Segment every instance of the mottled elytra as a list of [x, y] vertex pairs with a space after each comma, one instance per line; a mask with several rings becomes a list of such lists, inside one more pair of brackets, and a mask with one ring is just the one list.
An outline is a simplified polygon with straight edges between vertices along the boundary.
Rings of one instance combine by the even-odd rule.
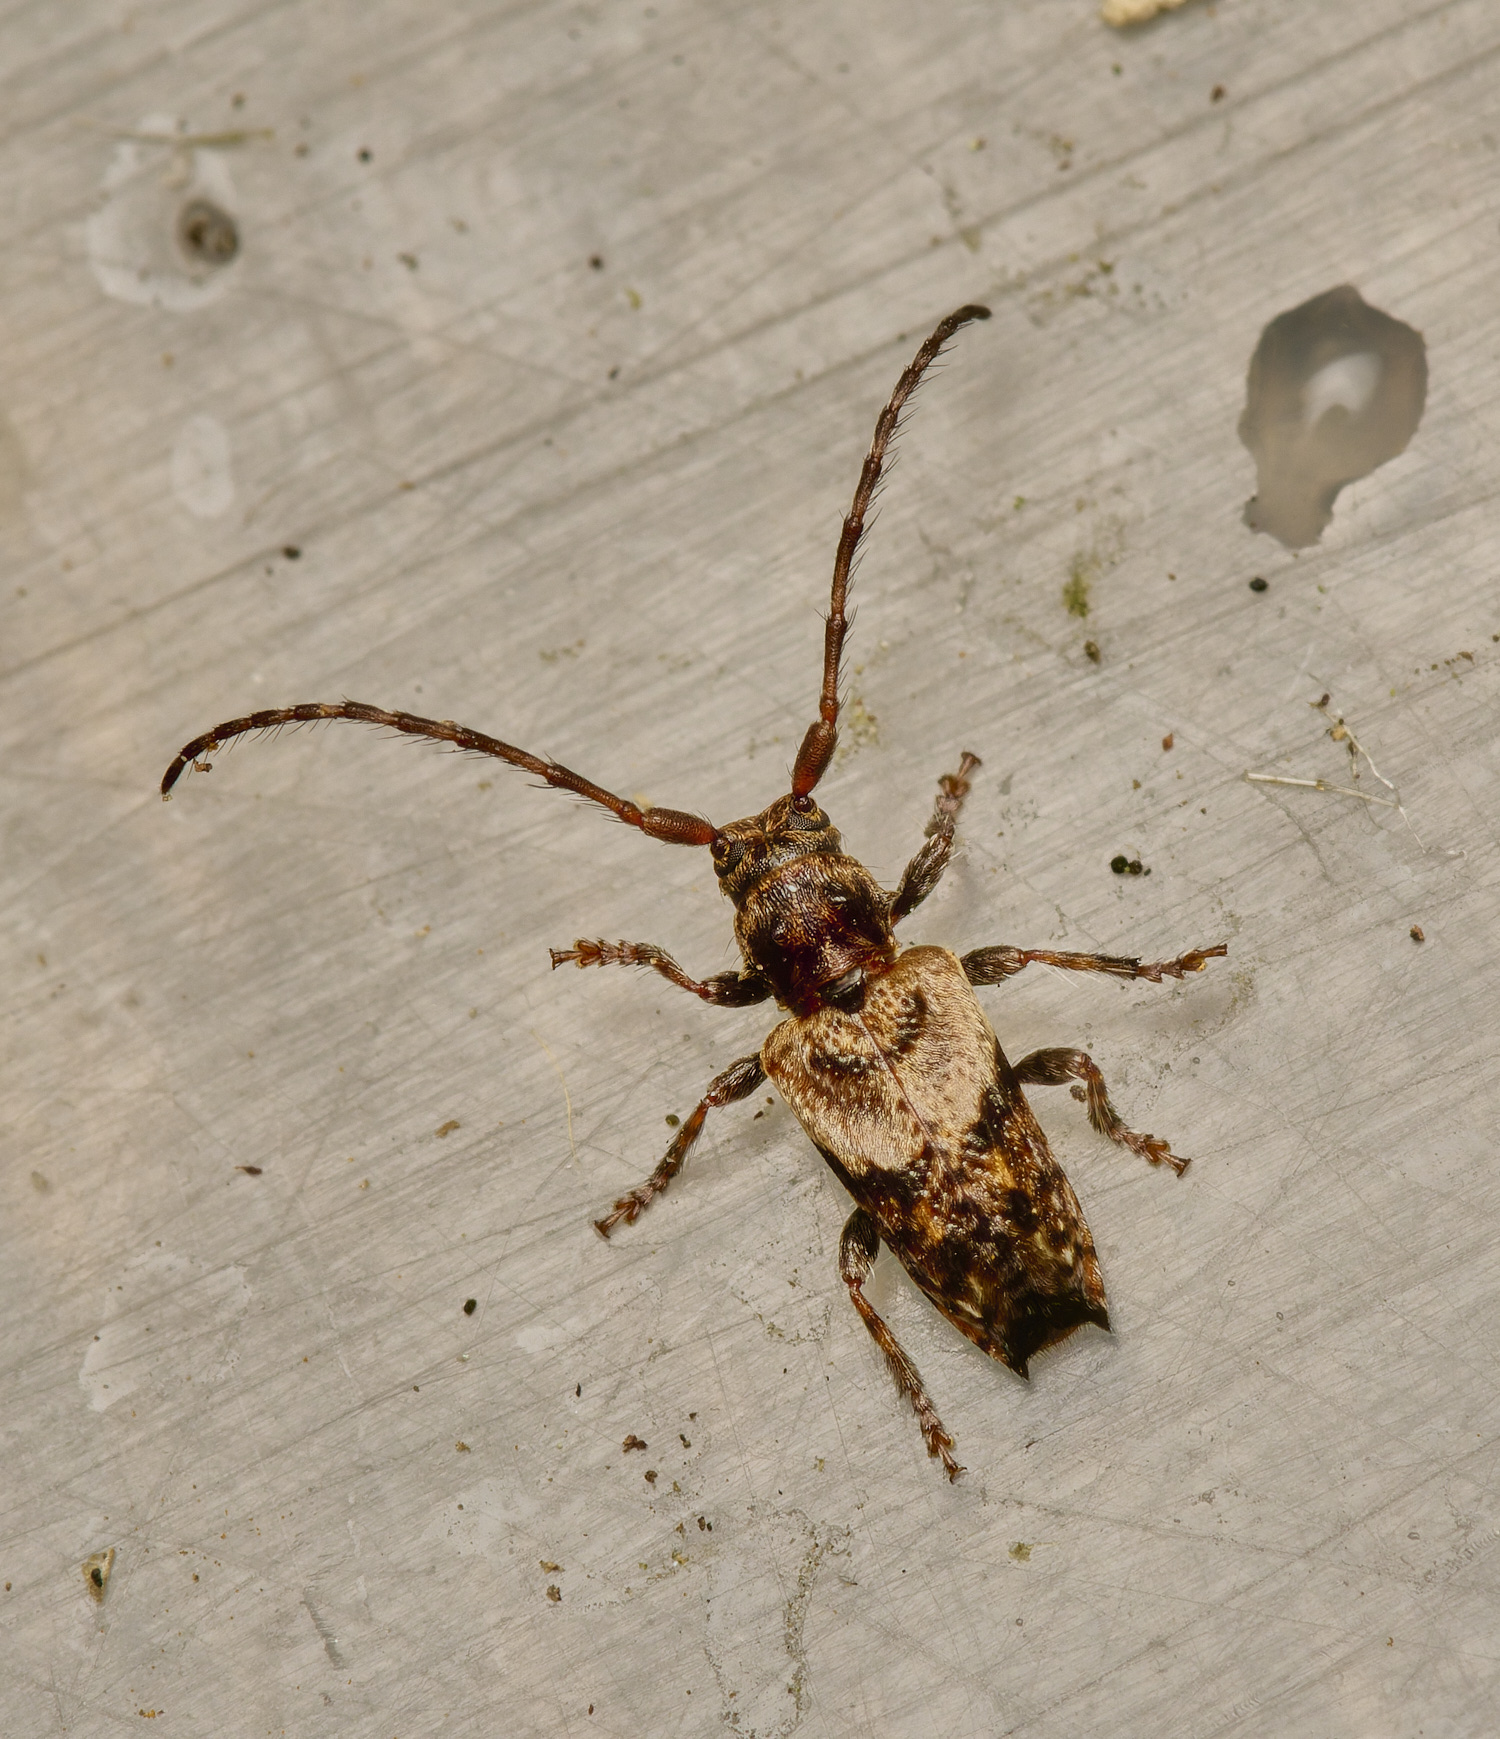
[[466, 727], [345, 700], [264, 710], [225, 722], [184, 746], [161, 782], [165, 798], [182, 772], [241, 734], [325, 719], [360, 720], [498, 758], [591, 801], [655, 840], [709, 849], [723, 893], [732, 901], [742, 968], [697, 981], [655, 944], [580, 940], [551, 954], [552, 964], [646, 966], [709, 1004], [736, 1008], [772, 999], [788, 1013], [756, 1053], [734, 1062], [712, 1081], [650, 1177], [595, 1222], [602, 1236], [633, 1222], [679, 1172], [712, 1109], [746, 1098], [769, 1078], [856, 1204], [842, 1235], [839, 1268], [852, 1300], [950, 1478], [962, 1471], [920, 1376], [862, 1290], [883, 1240], [931, 1302], [968, 1338], [1024, 1377], [1030, 1356], [1088, 1322], [1109, 1326], [1100, 1266], [1081, 1208], [1022, 1092], [1023, 1085], [1072, 1085], [1095, 1129], [1154, 1164], [1186, 1169], [1164, 1140], [1127, 1129], [1112, 1105], [1099, 1070], [1082, 1050], [1046, 1049], [1009, 1063], [975, 994], [1036, 962], [1123, 979], [1179, 979], [1228, 951], [1222, 944], [1161, 961], [990, 945], [961, 956], [931, 945], [900, 949], [893, 928], [933, 891], [944, 872], [977, 757], [965, 751], [955, 772], [943, 777], [926, 836], [892, 894], [852, 857], [812, 795], [835, 753], [850, 571], [901, 411], [952, 335], [989, 311], [970, 304], [941, 321], [904, 371], [879, 418], [836, 552], [818, 712], [797, 753], [788, 791], [758, 814], [720, 827], [686, 811], [638, 806], [557, 763]]

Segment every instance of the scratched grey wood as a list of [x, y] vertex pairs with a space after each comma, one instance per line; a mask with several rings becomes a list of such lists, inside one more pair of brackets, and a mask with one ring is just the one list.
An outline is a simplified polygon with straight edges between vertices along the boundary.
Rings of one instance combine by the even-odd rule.
[[[5, 8], [0, 493], [5, 970], [0, 1722], [8, 1735], [137, 1731], [143, 1710], [179, 1734], [878, 1734], [1461, 1735], [1486, 1729], [1497, 1703], [1497, 801], [1497, 69], [1500, 17], [1484, 0], [1220, 0], [1122, 36], [1078, 3], [421, 5], [76, 2]], [[961, 1341], [883, 1257], [874, 1296], [922, 1367], [970, 1472], [950, 1489], [924, 1455], [834, 1270], [846, 1200], [779, 1104], [717, 1113], [679, 1186], [607, 1248], [588, 1219], [649, 1168], [712, 1071], [756, 1046], [765, 1014], [709, 1011], [639, 976], [548, 972], [545, 948], [585, 934], [657, 940], [705, 973], [729, 964], [727, 916], [703, 856], [656, 847], [500, 768], [341, 727], [241, 745], [163, 809], [153, 787], [179, 742], [240, 709], [344, 693], [493, 729], [630, 792], [730, 819], [774, 796], [811, 706], [830, 551], [875, 411], [922, 329], [971, 298], [995, 307], [924, 393], [859, 579], [847, 750], [824, 790], [852, 848], [890, 879], [918, 841], [935, 779], [965, 746], [983, 756], [957, 863], [909, 939], [1164, 951], [1228, 939], [1229, 961], [1181, 987], [1079, 985], [1035, 972], [986, 996], [1006, 1047], [1087, 1043], [1130, 1117], [1197, 1158], [1181, 1183], [1109, 1150], [1065, 1094], [1036, 1098], [1098, 1236], [1117, 1333], [1076, 1336], [1020, 1383]], [[1426, 334], [1433, 386], [1410, 451], [1344, 495], [1323, 544], [1294, 558], [1240, 523], [1254, 473], [1235, 436], [1247, 359], [1268, 318], [1342, 281]], [[169, 224], [196, 189], [237, 217], [239, 256], [192, 272], [173, 256]], [[1405, 809], [1243, 781], [1247, 769], [1348, 783], [1342, 713]], [[81, 1560], [118, 1548], [104, 1602], [86, 1596]]]

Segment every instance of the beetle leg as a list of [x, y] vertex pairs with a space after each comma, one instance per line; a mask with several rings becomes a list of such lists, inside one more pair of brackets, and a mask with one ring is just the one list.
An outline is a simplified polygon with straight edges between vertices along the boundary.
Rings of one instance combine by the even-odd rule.
[[863, 1295], [862, 1287], [871, 1272], [879, 1246], [877, 1223], [864, 1208], [855, 1209], [842, 1232], [839, 1257], [840, 1274], [849, 1291], [851, 1300], [883, 1354], [900, 1393], [909, 1402], [915, 1412], [930, 1455], [940, 1457], [951, 1482], [964, 1470], [951, 1453], [953, 1440], [945, 1430], [925, 1390], [918, 1372], [878, 1313]]
[[1109, 1097], [1103, 1077], [1090, 1056], [1083, 1051], [1059, 1048], [1035, 1051], [1015, 1065], [1016, 1078], [1024, 1084], [1062, 1085], [1073, 1079], [1085, 1084], [1071, 1088], [1074, 1096], [1087, 1102], [1089, 1120], [1094, 1129], [1156, 1165], [1166, 1162], [1180, 1177], [1191, 1161], [1173, 1154], [1166, 1140], [1130, 1130], [1120, 1118]]
[[755, 972], [735, 971], [719, 974], [705, 981], [698, 981], [689, 976], [666, 951], [648, 943], [607, 942], [578, 939], [570, 950], [550, 950], [553, 969], [570, 962], [581, 967], [609, 964], [649, 966], [678, 986], [717, 1006], [743, 1007], [763, 1001], [772, 994], [770, 985]]
[[1165, 978], [1182, 979], [1187, 973], [1201, 971], [1208, 959], [1227, 955], [1227, 944], [1220, 944], [1204, 949], [1190, 951], [1171, 961], [1145, 962], [1133, 957], [1119, 957], [1097, 954], [1028, 950], [1002, 945], [974, 950], [962, 957], [961, 963], [971, 983], [977, 985], [997, 984], [1021, 971], [1030, 963], [1042, 963], [1069, 970], [1096, 972], [1123, 979], [1144, 979], [1158, 984]]
[[748, 1096], [765, 1080], [764, 1072], [757, 1054], [737, 1060], [711, 1082], [703, 1098], [679, 1128], [666, 1154], [646, 1182], [619, 1199], [608, 1214], [593, 1223], [606, 1240], [619, 1222], [633, 1223], [642, 1211], [676, 1176], [701, 1131], [708, 1110], [725, 1105]]
[[941, 777], [933, 814], [926, 828], [927, 841], [906, 867], [891, 904], [890, 923], [898, 922], [925, 899], [938, 884], [949, 862], [957, 818], [970, 788], [968, 775], [981, 764], [977, 757], [965, 750], [957, 772]]

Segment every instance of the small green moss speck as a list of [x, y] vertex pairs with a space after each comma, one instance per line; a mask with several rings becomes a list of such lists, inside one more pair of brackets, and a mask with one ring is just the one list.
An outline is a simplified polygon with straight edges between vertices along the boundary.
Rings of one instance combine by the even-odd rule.
[[837, 765], [860, 748], [872, 745], [879, 741], [879, 722], [875, 715], [868, 710], [859, 694], [854, 692], [844, 706], [840, 720], [840, 740], [835, 758]]
[[1090, 582], [1097, 565], [1090, 557], [1081, 554], [1075, 556], [1070, 564], [1068, 580], [1062, 589], [1062, 597], [1065, 607], [1069, 613], [1081, 619], [1086, 618], [1089, 613]]

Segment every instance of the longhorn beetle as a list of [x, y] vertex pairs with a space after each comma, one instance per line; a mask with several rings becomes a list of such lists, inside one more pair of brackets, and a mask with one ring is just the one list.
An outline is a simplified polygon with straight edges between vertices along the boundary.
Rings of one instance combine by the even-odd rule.
[[1125, 1127], [1089, 1054], [1074, 1049], [1043, 1049], [1009, 1063], [972, 988], [999, 983], [1034, 962], [1122, 979], [1179, 979], [1228, 951], [1223, 943], [1163, 961], [990, 945], [960, 957], [939, 946], [898, 947], [893, 928], [935, 889], [951, 856], [957, 819], [979, 759], [965, 751], [955, 772], [943, 777], [925, 840], [889, 894], [842, 847], [841, 837], [812, 795], [835, 752], [850, 570], [902, 411], [925, 373], [957, 330], [990, 312], [969, 304], [942, 320], [918, 350], [879, 417], [836, 552], [818, 712], [795, 757], [790, 790], [756, 815], [719, 827], [697, 814], [636, 805], [557, 763], [466, 727], [346, 700], [263, 710], [223, 723], [184, 746], [161, 780], [165, 799], [183, 771], [236, 737], [289, 724], [332, 719], [358, 720], [501, 759], [597, 804], [656, 841], [709, 849], [722, 892], [732, 901], [743, 968], [697, 981], [655, 944], [577, 940], [571, 949], [551, 950], [552, 966], [643, 965], [713, 1006], [742, 1007], [772, 999], [788, 1014], [761, 1046], [714, 1078], [652, 1174], [594, 1223], [603, 1237], [634, 1221], [679, 1173], [711, 1110], [744, 1099], [770, 1078], [856, 1205], [842, 1233], [838, 1269], [853, 1302], [951, 1480], [963, 1470], [917, 1370], [862, 1291], [883, 1240], [917, 1285], [962, 1334], [1024, 1378], [1030, 1357], [1088, 1321], [1109, 1328], [1103, 1280], [1084, 1213], [1022, 1093], [1023, 1085], [1071, 1085], [1095, 1129], [1153, 1164], [1186, 1170], [1166, 1141]]

